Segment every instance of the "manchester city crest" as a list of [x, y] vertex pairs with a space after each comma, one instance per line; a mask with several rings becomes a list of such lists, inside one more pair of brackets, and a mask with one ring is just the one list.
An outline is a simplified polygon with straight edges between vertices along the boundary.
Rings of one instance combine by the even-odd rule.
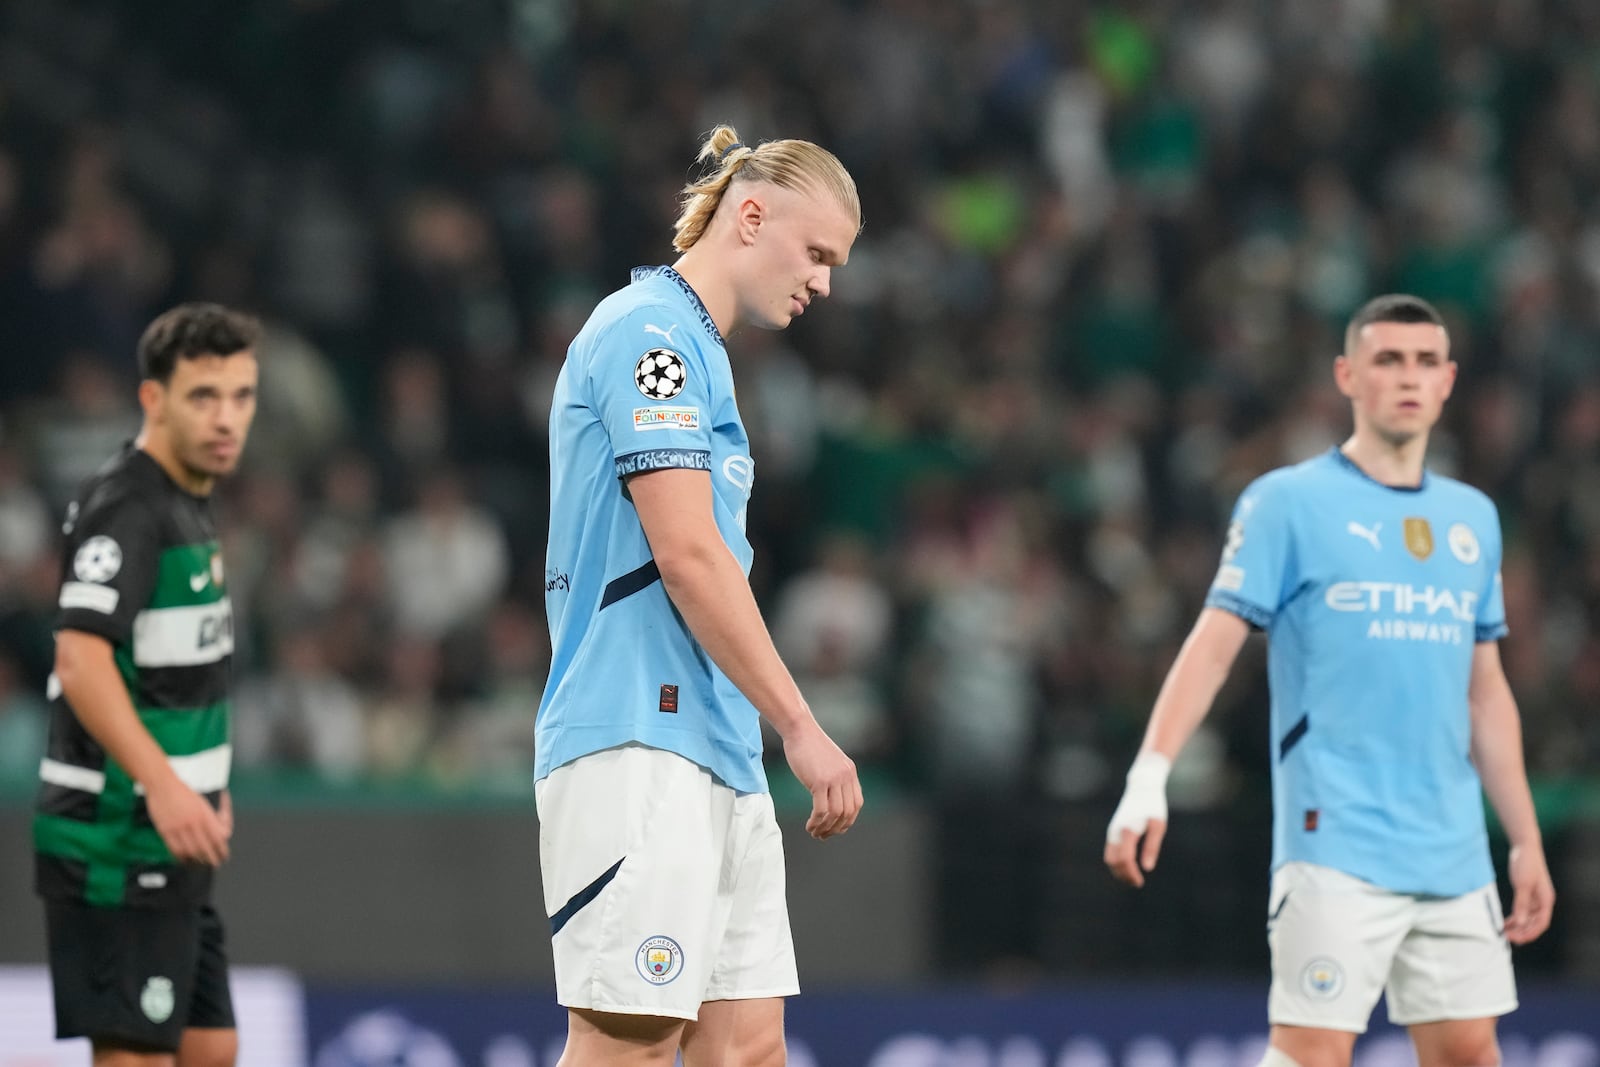
[[642, 978], [653, 985], [665, 985], [674, 980], [682, 970], [683, 960], [683, 951], [678, 943], [670, 937], [659, 935], [644, 940], [636, 954], [636, 967]]
[[1302, 988], [1307, 995], [1319, 999], [1329, 1000], [1337, 997], [1342, 990], [1344, 979], [1341, 966], [1332, 959], [1321, 957], [1310, 961], [1302, 971], [1301, 980]]
[[1481, 556], [1481, 549], [1475, 534], [1467, 524], [1458, 522], [1452, 525], [1447, 532], [1447, 543], [1452, 553], [1459, 562], [1469, 565], [1476, 563]]

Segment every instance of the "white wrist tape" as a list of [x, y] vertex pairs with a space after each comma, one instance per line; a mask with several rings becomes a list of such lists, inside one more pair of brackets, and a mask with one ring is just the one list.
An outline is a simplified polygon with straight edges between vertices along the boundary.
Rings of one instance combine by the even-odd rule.
[[1165, 821], [1168, 815], [1165, 788], [1171, 769], [1171, 761], [1158, 753], [1144, 751], [1136, 758], [1127, 775], [1125, 792], [1111, 819], [1107, 832], [1108, 843], [1119, 843], [1123, 830], [1130, 830], [1137, 836], [1142, 836], [1151, 820]]

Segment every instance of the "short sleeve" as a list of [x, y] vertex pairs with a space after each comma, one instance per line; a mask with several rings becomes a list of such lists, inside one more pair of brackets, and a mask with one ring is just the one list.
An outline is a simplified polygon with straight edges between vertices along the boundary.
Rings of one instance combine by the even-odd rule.
[[1238, 499], [1227, 532], [1221, 563], [1206, 598], [1206, 606], [1224, 609], [1256, 627], [1267, 630], [1285, 600], [1285, 591], [1296, 586], [1288, 496], [1280, 482], [1268, 476], [1252, 484]]
[[70, 510], [66, 530], [64, 575], [59, 594], [55, 628], [84, 631], [101, 636], [116, 645], [131, 641], [134, 619], [152, 598], [159, 560], [158, 527], [151, 510], [138, 500], [123, 496], [89, 500], [76, 515]]
[[617, 477], [658, 469], [680, 468], [709, 470], [712, 447], [712, 381], [705, 358], [699, 349], [695, 325], [680, 321], [683, 312], [657, 307], [638, 309], [612, 326], [601, 339], [589, 372], [591, 400], [612, 444]]
[[1505, 612], [1502, 577], [1502, 560], [1503, 548], [1498, 516], [1494, 514], [1492, 520], [1492, 537], [1487, 539], [1485, 558], [1486, 585], [1480, 596], [1480, 605], [1475, 624], [1475, 638], [1478, 643], [1495, 641], [1505, 637], [1509, 631]]

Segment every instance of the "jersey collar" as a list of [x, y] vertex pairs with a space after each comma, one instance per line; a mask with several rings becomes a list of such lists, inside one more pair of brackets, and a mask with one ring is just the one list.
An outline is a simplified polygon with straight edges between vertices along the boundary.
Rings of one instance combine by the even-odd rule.
[[631, 280], [636, 283], [655, 277], [664, 277], [676, 284], [683, 292], [697, 312], [704, 327], [720, 346], [726, 347], [725, 341], [699, 296], [688, 282], [671, 266], [660, 265], [656, 266], [639, 266], [632, 269]]
[[126, 468], [158, 490], [167, 490], [205, 505], [209, 504], [210, 496], [194, 494], [179, 485], [152, 454], [138, 446], [136, 439], [125, 440], [120, 456]]
[[1330, 453], [1336, 463], [1352, 473], [1373, 485], [1391, 491], [1405, 493], [1419, 493], [1427, 488], [1431, 479], [1430, 473], [1424, 468], [1420, 482], [1415, 486], [1399, 486], [1383, 483], [1373, 478], [1337, 446], [1332, 446]]

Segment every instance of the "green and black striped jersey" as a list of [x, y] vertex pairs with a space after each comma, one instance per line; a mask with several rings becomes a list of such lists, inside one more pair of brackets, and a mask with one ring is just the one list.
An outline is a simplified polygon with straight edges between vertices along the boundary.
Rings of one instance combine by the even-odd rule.
[[[83, 485], [67, 512], [57, 628], [87, 632], [105, 638], [142, 723], [168, 755], [179, 777], [216, 806], [227, 784], [230, 766], [228, 686], [233, 646], [233, 620], [209, 501], [183, 492], [149, 454], [130, 445]], [[49, 690], [51, 709], [48, 750], [42, 763], [34, 826], [37, 890], [42, 896], [110, 907], [190, 908], [209, 899], [213, 871], [206, 866], [177, 864], [151, 823], [142, 790], [82, 727], [52, 674]]]

